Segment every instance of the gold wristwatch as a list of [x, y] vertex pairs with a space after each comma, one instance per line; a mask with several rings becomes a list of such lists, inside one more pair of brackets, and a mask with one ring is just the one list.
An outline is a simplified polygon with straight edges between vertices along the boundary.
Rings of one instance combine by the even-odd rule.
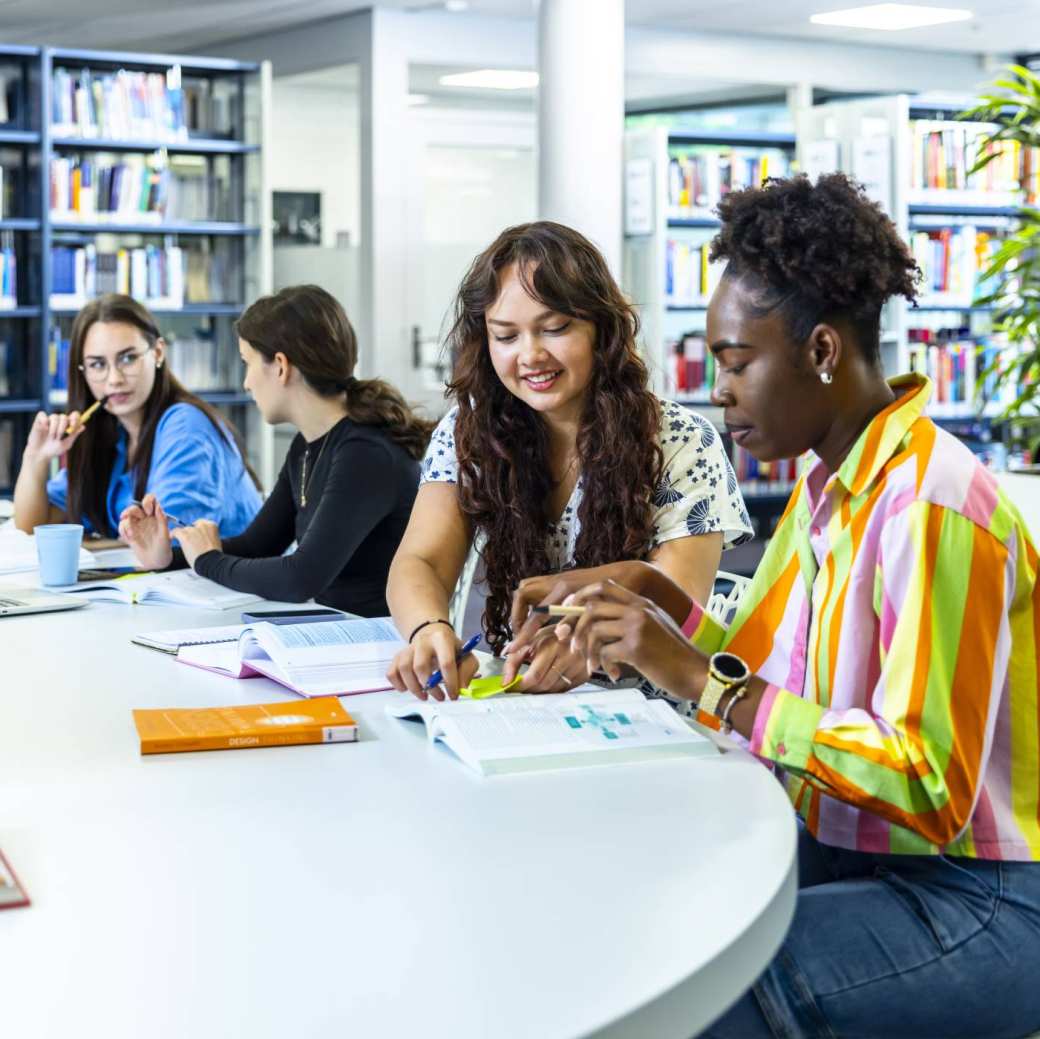
[[698, 703], [699, 710], [712, 715], [717, 715], [717, 709], [721, 699], [728, 692], [738, 693], [747, 683], [750, 677], [750, 671], [745, 661], [734, 654], [726, 652], [716, 652], [709, 659], [707, 680]]

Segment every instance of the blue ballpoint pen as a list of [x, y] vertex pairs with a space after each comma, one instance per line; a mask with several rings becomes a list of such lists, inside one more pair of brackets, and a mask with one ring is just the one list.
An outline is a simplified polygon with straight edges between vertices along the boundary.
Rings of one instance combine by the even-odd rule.
[[[462, 646], [456, 654], [456, 664], [458, 664], [463, 658], [474, 650], [482, 638], [482, 633], [477, 633], [469, 638]], [[425, 689], [432, 689], [441, 684], [443, 680], [443, 676], [440, 670], [435, 670], [426, 683]]]

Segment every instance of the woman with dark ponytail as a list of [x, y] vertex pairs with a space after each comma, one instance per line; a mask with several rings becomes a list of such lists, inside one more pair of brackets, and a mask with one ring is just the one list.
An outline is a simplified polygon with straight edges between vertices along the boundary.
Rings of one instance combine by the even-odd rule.
[[[418, 486], [419, 466], [433, 426], [417, 416], [394, 388], [382, 380], [355, 379], [358, 340], [341, 305], [321, 287], [302, 284], [259, 299], [244, 312], [237, 325], [240, 352], [246, 370], [243, 382], [267, 423], [292, 423], [298, 430], [272, 493], [251, 525], [240, 536], [222, 541], [213, 524], [202, 522], [169, 531], [161, 504], [151, 497], [125, 511], [119, 530], [143, 565], [154, 568], [190, 565], [197, 573], [233, 589], [293, 603], [313, 598], [326, 605], [370, 617], [387, 614], [385, 590], [389, 566], [405, 529]], [[284, 555], [295, 540], [296, 551]]]

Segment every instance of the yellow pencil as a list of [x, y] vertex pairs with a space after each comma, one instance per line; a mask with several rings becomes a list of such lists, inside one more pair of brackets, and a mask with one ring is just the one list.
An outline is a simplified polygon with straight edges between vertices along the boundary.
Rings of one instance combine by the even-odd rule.
[[580, 616], [586, 612], [586, 607], [582, 606], [560, 605], [542, 605], [531, 607], [533, 613], [547, 614], [550, 616], [559, 617]]
[[[100, 397], [79, 416], [78, 427], [82, 428], [97, 409], [103, 405], [107, 400], [107, 396]], [[76, 427], [70, 424], [66, 430], [65, 435], [70, 435]]]

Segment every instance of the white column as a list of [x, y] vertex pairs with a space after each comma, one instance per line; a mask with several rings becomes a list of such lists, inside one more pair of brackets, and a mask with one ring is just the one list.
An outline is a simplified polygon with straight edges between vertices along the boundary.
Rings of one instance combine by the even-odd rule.
[[541, 0], [539, 14], [539, 213], [542, 218], [558, 221], [581, 231], [601, 249], [616, 278], [621, 274], [623, 124], [624, 118], [624, 0]]

